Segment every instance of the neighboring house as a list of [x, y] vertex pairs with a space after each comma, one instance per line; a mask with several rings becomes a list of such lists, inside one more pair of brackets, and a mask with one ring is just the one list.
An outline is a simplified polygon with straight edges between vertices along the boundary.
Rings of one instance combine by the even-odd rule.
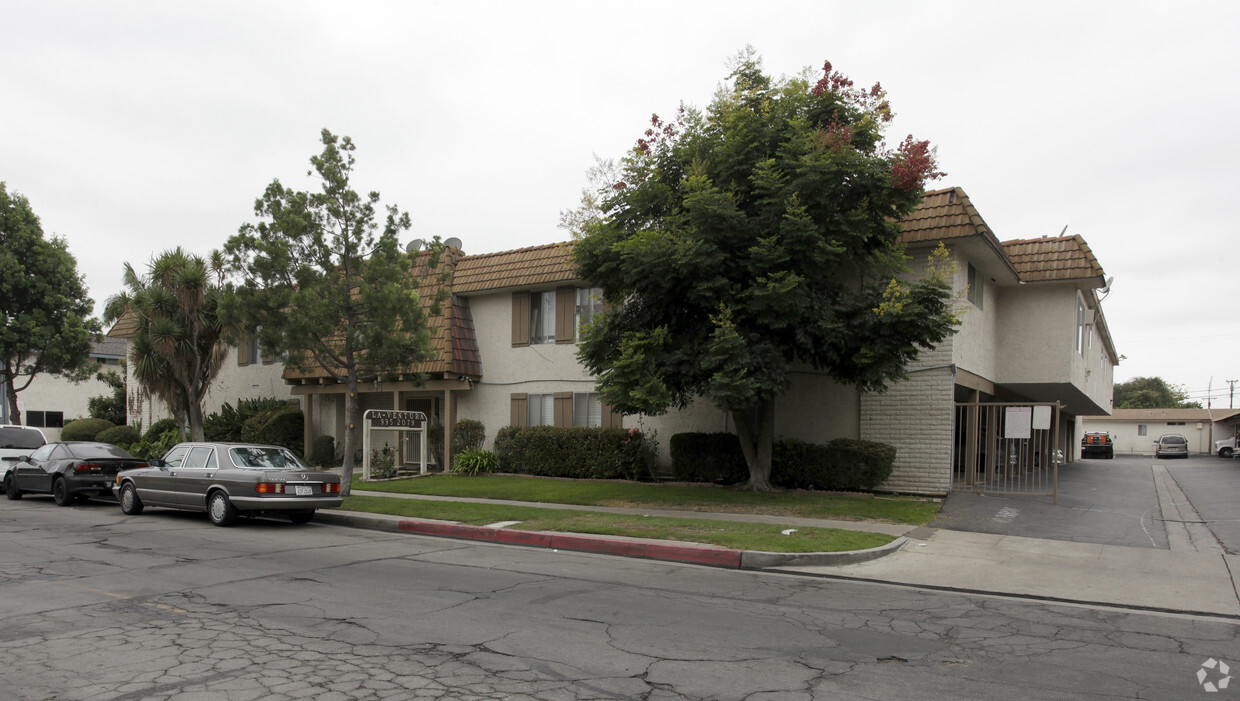
[[[1000, 243], [959, 187], [929, 192], [920, 207], [902, 224], [914, 275], [923, 274], [931, 251], [943, 241], [957, 266], [953, 283], [964, 316], [958, 332], [935, 348], [927, 349], [909, 369], [909, 379], [880, 394], [861, 392], [807, 366], [798, 369], [776, 408], [777, 435], [822, 443], [841, 436], [879, 441], [897, 446], [896, 468], [884, 488], [899, 492], [941, 494], [952, 489], [953, 467], [966, 457], [961, 445], [989, 440], [985, 422], [967, 420], [956, 403], [1015, 402], [1058, 402], [1063, 406], [1047, 439], [1070, 455], [1076, 417], [1109, 411], [1115, 351], [1095, 292], [1106, 285], [1101, 268], [1080, 236]], [[451, 247], [440, 260], [452, 273], [446, 285], [451, 296], [440, 317], [433, 317], [435, 359], [393, 372], [408, 374], [393, 381], [365, 382], [358, 401], [362, 409], [421, 410], [449, 432], [459, 418], [478, 419], [486, 426], [488, 446], [506, 425], [637, 426], [656, 432], [665, 462], [669, 437], [683, 431], [735, 431], [729, 416], [705, 400], [658, 417], [616, 415], [598, 398], [593, 381], [575, 357], [580, 326], [605, 309], [598, 290], [576, 276], [569, 242], [472, 256]], [[251, 383], [252, 375], [221, 378], [211, 397], [292, 395], [305, 401], [307, 451], [314, 436], [328, 434], [341, 441], [345, 430], [344, 387], [321, 370], [282, 369], [283, 390], [269, 374]], [[438, 289], [423, 282], [424, 305]], [[133, 330], [113, 328], [108, 335], [121, 338]], [[414, 461], [414, 450], [405, 449], [405, 460]], [[251, 371], [256, 350], [248, 350]]]
[[1109, 416], [1084, 416], [1077, 439], [1086, 431], [1106, 431], [1111, 435], [1116, 454], [1153, 455], [1154, 444], [1162, 434], [1183, 434], [1188, 440], [1190, 454], [1212, 454], [1214, 441], [1234, 437], [1240, 421], [1240, 409], [1114, 409]]
[[[90, 379], [76, 384], [57, 376], [42, 374], [35, 377], [29, 386], [18, 394], [19, 410], [22, 424], [40, 428], [49, 442], [59, 441], [61, 429], [67, 422], [89, 416], [88, 399], [98, 396], [111, 396], [112, 389], [92, 375]], [[114, 369], [119, 372], [121, 362], [127, 352], [125, 340], [111, 339], [93, 344], [90, 357], [99, 363], [98, 372]], [[7, 401], [0, 401], [0, 423], [13, 423], [8, 415]]]

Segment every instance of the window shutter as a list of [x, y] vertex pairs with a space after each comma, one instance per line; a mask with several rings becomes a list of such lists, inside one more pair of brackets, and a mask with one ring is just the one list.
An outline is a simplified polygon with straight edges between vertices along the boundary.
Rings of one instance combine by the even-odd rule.
[[526, 292], [514, 292], [512, 298], [513, 306], [512, 329], [512, 346], [514, 347], [530, 345], [530, 294]]
[[515, 426], [528, 426], [528, 394], [524, 393], [515, 393], [511, 395], [511, 408], [510, 425]]
[[248, 335], [242, 333], [239, 338], [237, 348], [236, 346], [237, 358], [237, 366], [248, 366], [248, 356], [249, 342]]
[[[556, 288], [556, 344], [567, 344], [574, 343], [576, 334], [575, 320], [576, 288], [569, 286]], [[572, 426], [571, 422], [567, 425]]]
[[623, 418], [622, 414], [616, 412], [607, 404], [603, 402], [602, 407], [603, 414], [602, 421], [603, 428], [623, 428]]
[[274, 364], [275, 360], [274, 354], [271, 354], [262, 356], [262, 364], [267, 365]]
[[559, 392], [554, 394], [554, 427], [573, 427], [573, 393], [569, 392]]

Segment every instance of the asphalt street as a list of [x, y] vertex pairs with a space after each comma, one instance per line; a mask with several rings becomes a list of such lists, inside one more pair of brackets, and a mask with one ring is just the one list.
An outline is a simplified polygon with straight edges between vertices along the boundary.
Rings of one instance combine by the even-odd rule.
[[1219, 661], [1239, 664], [1240, 627], [1234, 619], [1145, 613], [826, 579], [481, 543], [309, 524], [256, 520], [231, 528], [212, 527], [203, 515], [153, 509], [133, 518], [104, 502], [56, 508], [48, 499], [0, 503], [0, 697], [26, 701], [96, 699], [503, 699], [1184, 699], [1204, 693], [1202, 683], [1221, 684]]

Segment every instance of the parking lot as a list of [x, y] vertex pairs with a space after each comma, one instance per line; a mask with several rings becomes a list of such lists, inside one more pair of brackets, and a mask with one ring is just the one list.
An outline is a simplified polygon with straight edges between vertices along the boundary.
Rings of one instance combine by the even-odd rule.
[[929, 526], [955, 530], [1112, 545], [1165, 549], [1169, 547], [1164, 509], [1173, 505], [1161, 503], [1154, 477], [1164, 469], [1226, 551], [1240, 555], [1240, 461], [1201, 454], [1174, 460], [1156, 460], [1150, 456], [1118, 455], [1112, 460], [1086, 458], [1060, 467], [1058, 505], [1046, 496], [956, 493], [950, 494], [940, 514]]

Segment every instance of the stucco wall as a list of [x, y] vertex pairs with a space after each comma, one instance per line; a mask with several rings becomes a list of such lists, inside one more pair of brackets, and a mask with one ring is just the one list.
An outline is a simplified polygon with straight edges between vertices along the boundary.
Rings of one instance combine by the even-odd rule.
[[[1219, 422], [1213, 423], [1213, 438], [1210, 421], [1184, 421], [1183, 425], [1154, 419], [1139, 421], [1100, 419], [1096, 417], [1083, 417], [1078, 423], [1075, 443], [1079, 455], [1080, 441], [1086, 431], [1105, 431], [1111, 434], [1115, 454], [1153, 455], [1155, 441], [1163, 434], [1180, 434], [1186, 436], [1191, 454], [1212, 454], [1212, 440], [1230, 437], [1232, 429]], [[1145, 435], [1140, 435], [1141, 427], [1145, 429]]]
[[[978, 282], [982, 292], [981, 309], [967, 298], [969, 259], [954, 250], [953, 259], [958, 266], [953, 281], [954, 304], [961, 318], [961, 322], [952, 340], [952, 360], [961, 368], [982, 377], [993, 380], [996, 376], [996, 334], [999, 305], [998, 286], [983, 273], [978, 274]], [[917, 270], [924, 270], [925, 258], [921, 256], [917, 262]]]
[[[45, 411], [62, 412], [64, 423], [89, 416], [89, 399], [98, 396], [111, 396], [113, 390], [104, 383], [92, 378], [77, 385], [60, 377], [45, 374], [36, 376], [26, 389], [18, 393], [18, 408], [22, 412], [21, 423], [27, 423], [27, 411]], [[39, 427], [49, 442], [60, 440], [61, 428]], [[111, 370], [120, 371], [120, 365], [101, 366], [101, 370]]]

